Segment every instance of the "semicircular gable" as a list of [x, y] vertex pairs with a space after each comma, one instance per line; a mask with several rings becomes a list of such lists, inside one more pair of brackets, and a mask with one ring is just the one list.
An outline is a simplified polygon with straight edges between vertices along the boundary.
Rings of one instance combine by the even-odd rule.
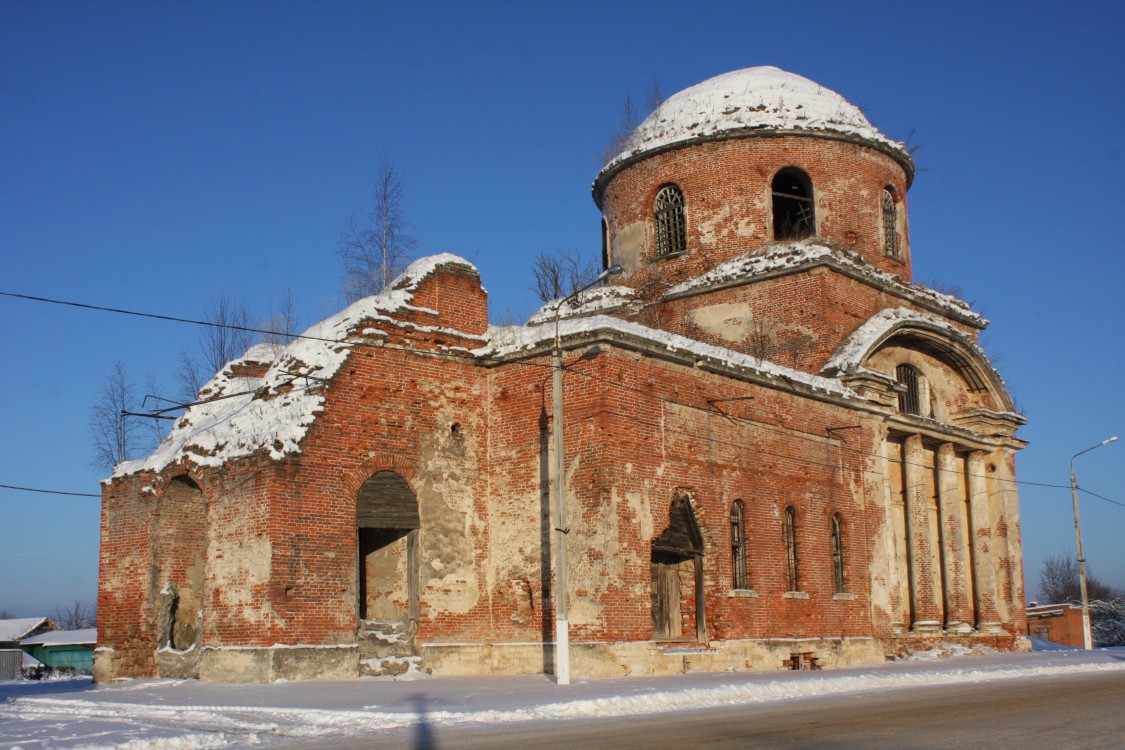
[[1001, 378], [983, 351], [968, 335], [936, 316], [903, 308], [885, 309], [873, 316], [849, 336], [820, 371], [823, 376], [838, 376], [861, 371], [871, 357], [888, 346], [894, 345], [918, 351], [946, 363], [962, 377], [971, 392], [989, 392], [1006, 411], [1015, 411], [1015, 407]]

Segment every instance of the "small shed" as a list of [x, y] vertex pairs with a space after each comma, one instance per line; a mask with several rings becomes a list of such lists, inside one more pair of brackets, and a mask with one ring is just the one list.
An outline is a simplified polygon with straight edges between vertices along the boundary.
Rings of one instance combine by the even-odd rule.
[[0, 620], [0, 649], [20, 648], [20, 642], [25, 638], [37, 635], [44, 632], [56, 630], [57, 626], [47, 617], [34, 617], [32, 618], [6, 619]]
[[20, 644], [24, 651], [45, 664], [48, 668], [79, 674], [88, 675], [92, 673], [93, 653], [97, 638], [97, 628], [74, 630], [56, 630], [23, 639]]
[[48, 631], [53, 630], [58, 627], [46, 617], [6, 619], [0, 620], [0, 680], [19, 679], [22, 671], [21, 640]]

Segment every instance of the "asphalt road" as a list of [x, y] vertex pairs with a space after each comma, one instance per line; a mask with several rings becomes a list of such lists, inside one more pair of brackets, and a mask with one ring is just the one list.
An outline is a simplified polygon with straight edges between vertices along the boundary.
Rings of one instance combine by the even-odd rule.
[[677, 750], [755, 748], [975, 748], [1122, 750], [1125, 746], [1125, 674], [1117, 673], [1010, 680], [794, 701], [785, 703], [657, 714], [623, 718], [505, 724], [488, 727], [442, 727], [421, 721], [408, 731], [368, 738], [300, 745], [309, 750], [335, 750], [365, 748], [405, 748], [411, 750], [492, 750], [542, 748], [638, 750]]

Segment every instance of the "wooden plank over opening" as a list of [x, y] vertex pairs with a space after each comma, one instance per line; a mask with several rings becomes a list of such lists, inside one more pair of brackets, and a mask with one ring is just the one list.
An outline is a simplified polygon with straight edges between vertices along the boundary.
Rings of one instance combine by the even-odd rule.
[[413, 530], [420, 528], [420, 522], [417, 499], [412, 489], [401, 475], [392, 471], [380, 471], [370, 477], [359, 490], [357, 501], [357, 528], [373, 528]]

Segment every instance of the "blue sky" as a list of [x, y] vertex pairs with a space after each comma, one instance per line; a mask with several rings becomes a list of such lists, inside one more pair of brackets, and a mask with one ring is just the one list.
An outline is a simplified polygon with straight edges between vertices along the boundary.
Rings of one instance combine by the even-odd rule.
[[[243, 300], [260, 315], [290, 289], [306, 326], [339, 308], [340, 268], [334, 245], [350, 215], [364, 209], [381, 158], [391, 158], [407, 182], [406, 206], [423, 254], [451, 251], [471, 259], [481, 270], [495, 317], [524, 318], [536, 308], [529, 269], [535, 253], [560, 249], [598, 252], [599, 216], [588, 191], [626, 91], [641, 99], [656, 80], [667, 95], [725, 71], [767, 63], [811, 78], [859, 105], [886, 135], [917, 145], [918, 176], [908, 196], [915, 280], [955, 286], [993, 323], [982, 340], [1028, 419], [1019, 472], [1020, 487], [1026, 576], [1032, 594], [1043, 556], [1074, 552], [1067, 464], [1071, 455], [1125, 429], [1123, 314], [1125, 179], [1121, 140], [1125, 118], [1125, 7], [1118, 3], [938, 3], [920, 10], [904, 3], [565, 3], [547, 10], [529, 3], [172, 3], [6, 2], [0, 8], [0, 290], [194, 318], [222, 293]], [[150, 373], [170, 391], [178, 352], [196, 346], [194, 327], [0, 297], [0, 342], [8, 386], [0, 390], [0, 484], [97, 493], [88, 429], [90, 407], [115, 361], [122, 360], [137, 380]], [[0, 489], [0, 608], [23, 617], [96, 597], [99, 501]], [[1081, 497], [1086, 555], [1096, 576], [1125, 587], [1125, 507], [1086, 494]], [[1079, 458], [1079, 485], [1110, 500], [1125, 504], [1125, 440]]]

